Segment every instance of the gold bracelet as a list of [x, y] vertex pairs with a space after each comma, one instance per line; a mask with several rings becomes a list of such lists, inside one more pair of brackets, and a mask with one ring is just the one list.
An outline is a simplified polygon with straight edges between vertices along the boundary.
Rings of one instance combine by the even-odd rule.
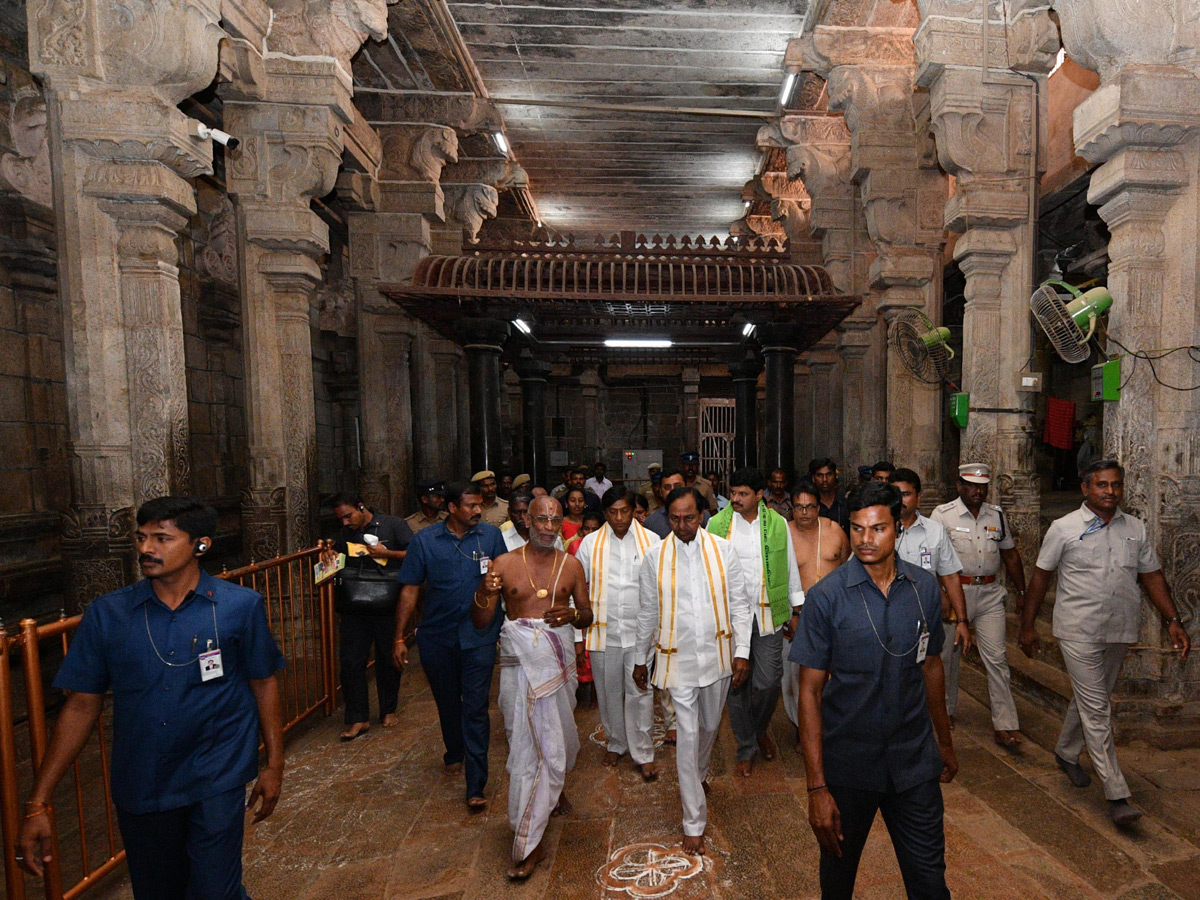
[[[478, 599], [479, 599], [477, 593], [473, 598], [474, 605], [479, 608], [485, 610], [489, 608], [491, 604], [491, 600], [483, 604], [479, 604]], [[493, 596], [499, 597], [499, 592]], [[484, 595], [486, 597], [492, 595]]]

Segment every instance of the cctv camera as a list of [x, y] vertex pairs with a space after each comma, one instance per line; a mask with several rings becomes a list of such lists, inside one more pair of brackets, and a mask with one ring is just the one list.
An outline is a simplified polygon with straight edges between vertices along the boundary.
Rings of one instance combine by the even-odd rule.
[[203, 139], [210, 139], [226, 147], [230, 150], [235, 150], [239, 145], [240, 141], [235, 137], [225, 132], [215, 128], [211, 128], [201, 123], [197, 123], [197, 136]]

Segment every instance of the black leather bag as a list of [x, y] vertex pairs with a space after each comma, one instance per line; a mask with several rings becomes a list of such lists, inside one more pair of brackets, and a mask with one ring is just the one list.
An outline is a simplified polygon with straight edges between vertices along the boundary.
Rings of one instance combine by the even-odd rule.
[[356, 566], [348, 565], [336, 576], [334, 610], [340, 615], [385, 615], [394, 616], [400, 593], [401, 586], [395, 577], [372, 560], [360, 560]]

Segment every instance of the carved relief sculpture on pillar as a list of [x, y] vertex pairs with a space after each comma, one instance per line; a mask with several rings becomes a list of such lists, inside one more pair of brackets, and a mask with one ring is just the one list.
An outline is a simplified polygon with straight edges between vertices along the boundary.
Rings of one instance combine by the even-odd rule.
[[[63, 533], [73, 600], [80, 602], [130, 581], [134, 573], [131, 545], [133, 508], [151, 497], [188, 490], [189, 447], [183, 341], [175, 237], [196, 209], [188, 178], [212, 170], [211, 146], [197, 139], [176, 104], [211, 83], [217, 70], [220, 10], [215, 0], [152, 0], [132, 10], [112, 5], [66, 7], [52, 0], [34, 0], [27, 5], [31, 72], [41, 77], [45, 90], [64, 328], [72, 502]], [[152, 39], [163, 32], [174, 36], [169, 43]]]

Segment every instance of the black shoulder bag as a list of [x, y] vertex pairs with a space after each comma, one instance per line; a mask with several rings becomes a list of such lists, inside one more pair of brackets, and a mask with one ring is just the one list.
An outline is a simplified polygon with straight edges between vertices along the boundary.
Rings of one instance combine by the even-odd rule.
[[394, 616], [400, 593], [401, 585], [394, 576], [369, 557], [356, 557], [357, 565], [352, 568], [350, 563], [336, 576], [334, 610], [340, 615], [363, 615]]

